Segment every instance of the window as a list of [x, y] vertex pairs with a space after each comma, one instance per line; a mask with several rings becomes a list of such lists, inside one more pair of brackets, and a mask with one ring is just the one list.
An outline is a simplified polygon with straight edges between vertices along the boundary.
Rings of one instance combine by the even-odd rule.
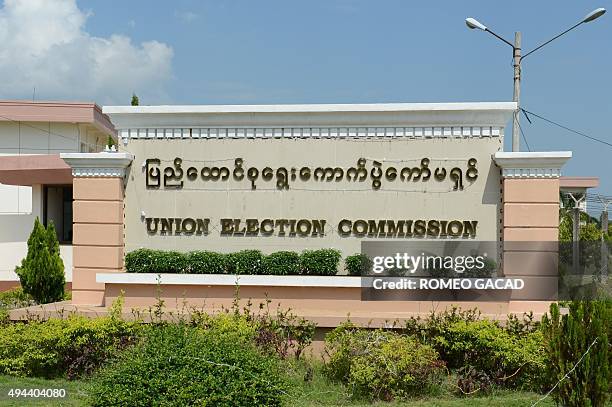
[[56, 229], [58, 239], [61, 244], [71, 244], [73, 237], [73, 218], [72, 209], [73, 197], [72, 193], [73, 191], [72, 186], [45, 186], [43, 194], [43, 222], [46, 227], [52, 221]]

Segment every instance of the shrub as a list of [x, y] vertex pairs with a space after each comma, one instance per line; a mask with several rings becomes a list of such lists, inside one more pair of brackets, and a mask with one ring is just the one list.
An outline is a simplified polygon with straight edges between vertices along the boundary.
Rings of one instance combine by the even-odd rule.
[[257, 305], [257, 312], [253, 312], [253, 305], [250, 301], [242, 308], [236, 298], [231, 307], [222, 313], [211, 316], [205, 313], [195, 312], [190, 315], [190, 323], [195, 326], [216, 330], [223, 333], [233, 332], [239, 335], [241, 340], [250, 341], [266, 354], [271, 354], [285, 358], [292, 356], [299, 360], [305, 348], [311, 344], [315, 333], [316, 324], [296, 315], [289, 309], [282, 309], [279, 303], [274, 313], [270, 311], [270, 305], [271, 299]]
[[188, 265], [188, 272], [198, 274], [221, 274], [226, 272], [226, 256], [219, 253], [207, 251], [195, 251], [188, 254], [186, 261]]
[[[610, 384], [612, 380], [612, 369], [610, 365], [612, 354], [609, 348], [609, 337], [612, 326], [612, 301], [575, 301], [569, 304], [569, 314], [561, 316], [558, 304], [552, 304], [550, 308], [550, 315], [543, 316], [542, 325], [546, 340], [546, 351], [550, 362], [547, 366], [546, 373], [548, 381], [547, 386], [553, 387], [560, 379], [565, 378], [559, 384], [553, 395], [557, 402], [567, 406], [604, 406], [610, 395]], [[581, 359], [588, 349], [588, 355]], [[572, 370], [575, 364], [576, 368]]]
[[92, 406], [148, 406], [155, 405], [174, 406], [197, 405], [233, 406], [253, 406], [257, 405], [276, 406], [281, 405], [286, 386], [276, 358], [263, 355], [238, 335], [213, 328], [206, 330], [181, 324], [157, 325], [149, 328], [142, 343], [125, 351], [116, 361], [100, 372], [94, 379], [89, 393]]
[[458, 369], [457, 374], [457, 389], [464, 395], [471, 395], [477, 393], [481, 395], [491, 392], [492, 381], [489, 375], [484, 372], [478, 370], [472, 366], [464, 366]]
[[125, 264], [127, 272], [134, 273], [177, 273], [218, 274], [222, 273], [235, 274], [243, 274], [296, 275], [300, 274], [317, 275], [335, 275], [338, 270], [338, 265], [340, 258], [340, 252], [332, 249], [326, 249], [306, 251], [300, 255], [291, 251], [279, 251], [265, 256], [258, 250], [244, 250], [237, 252], [225, 254], [207, 251], [194, 251], [186, 254], [178, 252], [146, 249], [142, 248], [131, 252], [126, 255]]
[[541, 373], [545, 366], [545, 361], [543, 349], [543, 338], [541, 332], [536, 332], [519, 337], [513, 337], [493, 321], [484, 320], [470, 322], [462, 321], [454, 323], [438, 337], [434, 338], [437, 346], [445, 355], [450, 367], [472, 366], [479, 371], [485, 373], [494, 379], [498, 384], [510, 387], [523, 386], [538, 389], [541, 382]]
[[113, 317], [90, 319], [82, 317], [72, 316], [67, 319], [50, 319], [46, 321], [31, 321], [27, 323], [17, 323], [0, 326], [0, 373], [21, 376], [51, 377], [66, 376], [70, 378], [90, 373], [117, 351], [133, 341], [137, 331], [135, 325]]
[[372, 266], [372, 262], [366, 255], [358, 253], [353, 255], [347, 256], [345, 259], [345, 269], [349, 275], [354, 276], [362, 276], [367, 275], [370, 271]]
[[198, 319], [192, 319], [192, 326], [196, 326], [208, 330], [212, 330], [217, 334], [229, 336], [231, 335], [235, 336], [238, 342], [249, 342], [254, 341], [257, 335], [257, 325], [254, 323], [251, 315], [247, 314], [225, 312], [214, 315], [206, 314], [201, 314]]
[[338, 270], [338, 266], [341, 255], [339, 251], [334, 249], [321, 249], [317, 250], [307, 250], [303, 252], [300, 257], [301, 271], [303, 275], [318, 275], [329, 276], [337, 274]]
[[187, 256], [183, 253], [172, 251], [165, 251], [145, 249], [138, 249], [127, 254], [125, 260], [126, 271], [134, 273], [185, 273], [187, 270]]
[[325, 366], [325, 372], [330, 379], [346, 383], [353, 391], [354, 397], [365, 397], [371, 399], [391, 400], [395, 398], [405, 398], [427, 393], [435, 389], [440, 383], [444, 370], [444, 363], [438, 359], [438, 353], [431, 347], [420, 343], [413, 338], [392, 331], [360, 329], [347, 322], [328, 334], [325, 341], [328, 360]]
[[235, 253], [231, 253], [226, 255], [227, 272], [231, 274], [263, 274], [263, 254], [258, 250], [243, 250]]
[[272, 316], [266, 307], [264, 314], [249, 316], [256, 323], [256, 331], [255, 342], [258, 347], [265, 351], [273, 353], [283, 358], [293, 355], [298, 361], [305, 348], [311, 344], [315, 333], [316, 324], [292, 313], [291, 310], [282, 310], [279, 306], [275, 314]]
[[263, 269], [265, 274], [274, 275], [294, 275], [299, 274], [300, 268], [300, 257], [298, 253], [289, 251], [278, 251], [265, 256], [263, 260]]
[[63, 262], [60, 256], [59, 245], [54, 227], [52, 221], [46, 229], [40, 222], [38, 218], [36, 218], [33, 229], [27, 242], [28, 250], [26, 258], [22, 260], [21, 265], [16, 268], [15, 272], [19, 276], [21, 284], [25, 293], [30, 294], [36, 302], [43, 304], [62, 300], [64, 296], [65, 279]]
[[17, 287], [0, 293], [0, 308], [7, 308], [9, 309], [26, 307], [34, 304], [32, 296], [24, 292], [21, 287]]
[[454, 308], [441, 313], [432, 313], [428, 319], [423, 321], [415, 317], [407, 323], [406, 333], [416, 336], [436, 349], [449, 368], [456, 369], [471, 367], [480, 375], [487, 375], [499, 385], [509, 387], [525, 387], [538, 390], [542, 383], [542, 372], [545, 366], [544, 342], [541, 331], [534, 329], [529, 318], [523, 322], [515, 319], [504, 328], [498, 322], [484, 319], [477, 310], [461, 310]]

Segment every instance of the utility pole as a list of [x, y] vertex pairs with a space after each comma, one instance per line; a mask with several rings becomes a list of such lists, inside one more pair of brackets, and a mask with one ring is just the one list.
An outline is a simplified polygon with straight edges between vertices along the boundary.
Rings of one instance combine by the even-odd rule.
[[517, 103], [517, 108], [514, 114], [512, 137], [512, 151], [516, 152], [520, 151], [520, 139], [519, 130], [520, 110], [519, 106], [520, 98], [521, 65], [521, 32], [515, 32], [515, 36], [513, 50], [514, 83], [513, 96], [513, 101]]
[[519, 108], [520, 96], [521, 62], [525, 58], [534, 52], [540, 49], [553, 41], [585, 23], [591, 22], [606, 13], [605, 8], [598, 8], [586, 15], [581, 21], [557, 35], [523, 55], [521, 53], [521, 32], [515, 32], [514, 44], [505, 39], [474, 18], [468, 17], [465, 21], [469, 29], [478, 29], [487, 32], [513, 48], [514, 85], [513, 101], [517, 103], [517, 109], [514, 115], [513, 123], [512, 142], [512, 151], [517, 153], [520, 149], [520, 129], [519, 125], [520, 107]]
[[608, 214], [608, 206], [612, 201], [609, 199], [605, 199], [598, 195], [598, 200], [603, 204], [603, 210], [600, 217], [601, 223], [602, 234], [601, 239], [601, 260], [602, 264], [601, 273], [601, 280], [603, 284], [607, 284], [608, 280], [608, 274], [609, 250], [608, 245], [604, 237], [608, 232], [608, 225], [609, 221]]
[[602, 264], [601, 277], [601, 281], [606, 285], [608, 281], [608, 273], [609, 251], [608, 245], [603, 235], [608, 233], [608, 214], [607, 210], [601, 212], [602, 235], [601, 240], [601, 258]]

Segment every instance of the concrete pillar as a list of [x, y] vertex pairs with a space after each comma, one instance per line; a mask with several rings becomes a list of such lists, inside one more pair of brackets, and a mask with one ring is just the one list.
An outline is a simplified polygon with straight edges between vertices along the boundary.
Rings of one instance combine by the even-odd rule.
[[518, 153], [501, 152], [495, 154], [495, 162], [502, 170], [502, 199], [503, 275], [508, 278], [522, 278], [525, 282], [525, 289], [521, 292], [513, 292], [509, 304], [509, 313], [519, 313], [528, 311], [541, 312], [547, 311], [548, 301], [533, 301], [535, 300], [556, 297], [558, 270], [559, 184], [560, 168], [571, 156], [571, 152], [536, 153], [532, 152]]
[[104, 305], [104, 284], [96, 282], [96, 273], [124, 272], [124, 221], [123, 214], [124, 180], [126, 169], [134, 157], [127, 153], [108, 152], [110, 153], [69, 153], [60, 155], [73, 168], [73, 259], [72, 300], [73, 304], [99, 306]]

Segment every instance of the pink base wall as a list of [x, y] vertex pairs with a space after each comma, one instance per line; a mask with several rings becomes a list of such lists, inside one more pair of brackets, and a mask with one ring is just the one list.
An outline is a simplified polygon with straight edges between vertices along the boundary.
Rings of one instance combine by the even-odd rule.
[[[509, 312], [519, 314], [531, 311], [538, 317], [548, 310], [549, 302], [529, 301], [468, 302], [436, 301], [361, 301], [361, 288], [313, 287], [258, 287], [248, 286], [239, 288], [238, 296], [241, 307], [251, 304], [253, 312], [257, 312], [260, 304], [265, 304], [273, 312], [279, 307], [284, 310], [291, 309], [295, 314], [313, 321], [320, 327], [335, 327], [349, 319], [354, 322], [366, 326], [389, 326], [395, 321], [402, 322], [413, 316], [426, 316], [433, 312], [440, 312], [455, 306], [465, 309], [477, 308], [489, 318], [504, 320]], [[174, 285], [124, 284], [106, 284], [105, 299], [108, 306], [122, 296], [126, 309], [138, 309], [145, 314], [162, 300], [166, 311], [176, 313], [178, 309], [187, 312], [195, 310], [210, 312], [218, 312], [232, 307], [236, 291], [234, 286]]]

